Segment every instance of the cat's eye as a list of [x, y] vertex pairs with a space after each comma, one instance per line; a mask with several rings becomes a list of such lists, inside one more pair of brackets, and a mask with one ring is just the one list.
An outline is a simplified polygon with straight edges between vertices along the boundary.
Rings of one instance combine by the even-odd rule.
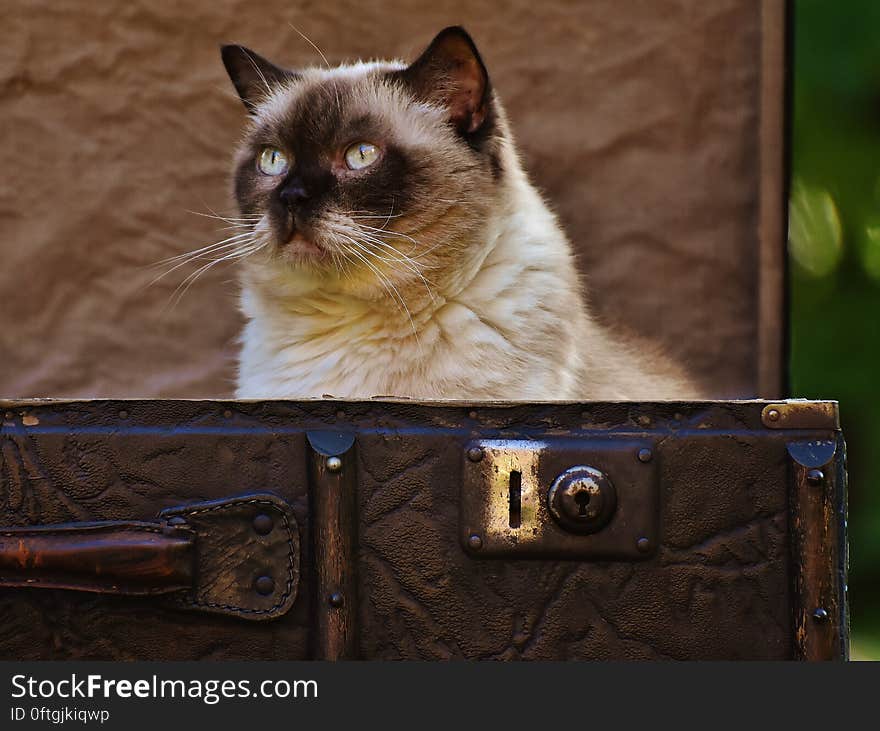
[[266, 175], [274, 176], [278, 176], [286, 173], [289, 168], [289, 162], [285, 153], [278, 149], [273, 147], [265, 147], [261, 152], [258, 159], [258, 165], [260, 172]]
[[373, 164], [379, 158], [379, 148], [372, 144], [367, 142], [357, 142], [348, 147], [345, 152], [345, 160], [348, 167], [353, 170], [359, 170], [367, 167]]

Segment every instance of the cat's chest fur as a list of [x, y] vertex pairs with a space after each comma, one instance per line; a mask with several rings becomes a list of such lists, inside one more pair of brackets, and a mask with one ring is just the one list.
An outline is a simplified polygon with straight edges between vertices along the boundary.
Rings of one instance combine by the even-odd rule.
[[539, 399], [574, 398], [579, 393], [584, 367], [574, 334], [585, 322], [584, 308], [565, 246], [561, 246], [548, 215], [549, 229], [512, 213], [502, 226], [488, 234], [496, 241], [486, 257], [473, 265], [473, 271], [448, 291], [412, 299], [409, 314], [393, 295], [378, 301], [361, 300], [350, 295], [302, 285], [284, 294], [276, 283], [245, 279], [242, 303], [248, 322], [244, 330], [238, 395], [245, 398], [333, 396], [355, 398], [389, 395], [416, 398], [502, 399], [507, 398]]

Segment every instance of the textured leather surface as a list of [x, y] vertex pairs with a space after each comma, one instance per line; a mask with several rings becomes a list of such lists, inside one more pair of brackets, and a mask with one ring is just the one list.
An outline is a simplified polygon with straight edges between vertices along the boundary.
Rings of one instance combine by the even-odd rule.
[[[302, 531], [303, 544], [308, 546], [308, 526], [304, 439], [301, 433], [263, 428], [250, 416], [244, 428], [241, 415], [220, 405], [210, 408], [163, 402], [139, 404], [76, 404], [39, 411], [39, 425], [0, 435], [0, 525], [21, 525], [86, 520], [153, 519], [160, 509], [252, 492], [271, 492], [289, 501]], [[270, 622], [244, 622], [238, 619], [165, 607], [156, 601], [125, 597], [96, 597], [72, 592], [0, 589], [0, 655], [5, 659], [294, 659], [307, 657], [309, 590], [301, 585], [294, 607], [284, 617]]]
[[[677, 423], [673, 412], [656, 421], [653, 428], [688, 427], [687, 438], [668, 437], [660, 443], [662, 543], [658, 555], [646, 562], [578, 562], [475, 560], [446, 536], [455, 532], [458, 520], [458, 475], [448, 472], [450, 464], [461, 464], [460, 443], [454, 435], [439, 435], [414, 442], [406, 435], [387, 433], [362, 438], [360, 451], [362, 472], [361, 609], [363, 655], [387, 658], [595, 659], [783, 659], [792, 655], [787, 573], [786, 458], [784, 441], [759, 435], [701, 435], [697, 428], [710, 420], [726, 421], [736, 411], [722, 408], [703, 416], [691, 415]], [[527, 425], [502, 417], [497, 425], [506, 434], [532, 435], [537, 427], [571, 429], [578, 420], [550, 409], [530, 415]], [[637, 429], [636, 407], [620, 406], [589, 417]]]
[[230, 211], [227, 168], [245, 116], [219, 61], [218, 44], [239, 41], [286, 65], [321, 64], [318, 54], [289, 27], [291, 21], [323, 49], [329, 60], [399, 56], [412, 59], [446, 24], [463, 23], [473, 33], [507, 109], [527, 167], [574, 240], [593, 302], [602, 318], [658, 341], [705, 382], [707, 396], [755, 394], [758, 271], [760, 0], [657, 0], [630, 4], [612, 0], [506, 0], [502, 2], [385, 0], [369, 4], [352, 0], [192, 0], [158, 3], [151, 0], [5, 0], [0, 55], [0, 341], [0, 396], [222, 397], [231, 395], [236, 335], [240, 327], [233, 270], [219, 268], [196, 283], [179, 303], [171, 307], [172, 292], [183, 279], [183, 269], [149, 287], [156, 272], [146, 266], [221, 238], [220, 223], [187, 212]]
[[[215, 612], [253, 620], [274, 619], [285, 614], [294, 604], [297, 594], [300, 569], [300, 547], [297, 521], [290, 507], [275, 495], [248, 495], [162, 511], [162, 517], [168, 519], [183, 518], [196, 535], [198, 562], [195, 585], [189, 595], [178, 600], [182, 606], [201, 611]], [[264, 592], [256, 591], [255, 586], [260, 579], [271, 583]], [[263, 530], [255, 530], [255, 522], [258, 518], [267, 522]]]
[[[309, 655], [311, 576], [307, 513], [305, 430], [357, 429], [359, 527], [357, 621], [359, 656], [367, 658], [786, 658], [792, 655], [789, 555], [787, 430], [766, 430], [760, 422], [761, 404], [600, 404], [430, 407], [407, 403], [181, 402], [82, 402], [36, 405], [7, 404], [0, 444], [0, 514], [5, 524], [34, 524], [68, 519], [148, 517], [160, 507], [244, 492], [274, 492], [292, 502], [298, 522], [304, 527], [302, 585], [292, 611], [277, 621], [258, 623], [164, 609], [146, 600], [112, 597], [98, 599], [54, 591], [0, 590], [0, 655], [4, 658], [300, 658]], [[459, 487], [464, 448], [474, 438], [549, 439], [554, 436], [625, 439], [657, 437], [656, 457], [660, 474], [660, 548], [646, 561], [491, 560], [468, 557], [459, 540]]]

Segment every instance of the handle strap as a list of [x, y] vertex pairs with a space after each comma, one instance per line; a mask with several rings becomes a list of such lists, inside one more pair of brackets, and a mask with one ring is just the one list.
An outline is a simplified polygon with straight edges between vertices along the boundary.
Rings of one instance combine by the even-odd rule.
[[178, 608], [234, 615], [248, 620], [272, 619], [287, 613], [295, 600], [299, 575], [299, 537], [297, 523], [290, 504], [273, 495], [250, 495], [177, 507], [162, 511], [155, 522], [111, 521], [0, 528], [0, 586], [71, 590], [98, 593], [156, 597]]

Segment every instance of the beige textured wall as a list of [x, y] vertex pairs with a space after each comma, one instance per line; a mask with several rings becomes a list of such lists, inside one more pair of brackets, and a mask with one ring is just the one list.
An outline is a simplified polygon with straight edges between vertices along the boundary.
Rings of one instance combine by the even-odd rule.
[[187, 211], [231, 210], [226, 169], [244, 115], [219, 62], [218, 43], [238, 41], [289, 67], [317, 63], [317, 55], [289, 26], [292, 21], [323, 49], [332, 62], [360, 57], [413, 56], [445, 25], [462, 23], [473, 33], [507, 108], [533, 178], [546, 192], [578, 248], [596, 309], [606, 319], [663, 342], [720, 396], [752, 394], [755, 379], [759, 58], [759, 0], [620, 0], [472, 2], [461, 0], [358, 2], [351, 0], [215, 0], [165, 1], [4, 0], [0, 49], [0, 396], [111, 396], [230, 397], [239, 318], [233, 269], [218, 270], [197, 282], [174, 308], [165, 307], [182, 277], [172, 276], [149, 287], [151, 263], [219, 238], [215, 222]]

